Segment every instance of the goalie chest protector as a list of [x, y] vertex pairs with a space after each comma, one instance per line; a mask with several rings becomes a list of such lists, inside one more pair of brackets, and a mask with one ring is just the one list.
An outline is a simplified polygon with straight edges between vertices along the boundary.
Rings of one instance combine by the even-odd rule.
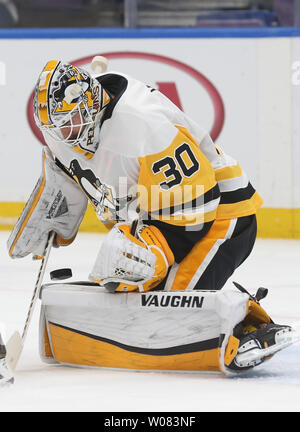
[[41, 298], [42, 302], [40, 317], [40, 353], [42, 360], [48, 363], [58, 363], [77, 365], [140, 370], [214, 371], [227, 372], [226, 364], [230, 363], [236, 353], [238, 341], [232, 334], [234, 326], [245, 318], [247, 312], [249, 296], [234, 289], [213, 291], [124, 293], [110, 293], [98, 285], [88, 283], [65, 283], [47, 284], [42, 287]]

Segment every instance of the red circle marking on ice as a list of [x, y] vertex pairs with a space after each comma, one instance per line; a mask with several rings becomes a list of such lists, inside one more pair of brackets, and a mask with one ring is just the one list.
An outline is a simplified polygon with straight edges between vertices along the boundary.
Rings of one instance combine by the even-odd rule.
[[[96, 55], [100, 55], [110, 59], [117, 59], [128, 58], [150, 60], [172, 66], [186, 73], [198, 82], [207, 92], [212, 102], [214, 109], [214, 121], [210, 131], [210, 135], [214, 141], [217, 139], [220, 134], [224, 124], [225, 116], [225, 111], [222, 98], [215, 86], [201, 73], [197, 70], [186, 64], [171, 58], [159, 55], [149, 53], [135, 52], [122, 51], [120, 52], [114, 52], [95, 54], [94, 55], [78, 59], [70, 62], [72, 64], [79, 66], [90, 63]], [[32, 92], [27, 104], [27, 118], [30, 126], [34, 134], [40, 142], [44, 144], [44, 140], [41, 132], [35, 123], [33, 113], [33, 92]]]

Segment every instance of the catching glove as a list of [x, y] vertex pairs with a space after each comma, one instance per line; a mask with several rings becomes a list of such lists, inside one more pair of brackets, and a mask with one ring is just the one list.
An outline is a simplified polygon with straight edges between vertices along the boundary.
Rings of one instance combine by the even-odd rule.
[[169, 266], [173, 265], [174, 261], [174, 256], [164, 237], [156, 227], [143, 225], [139, 226], [136, 233], [136, 237], [130, 233], [130, 226], [125, 224], [117, 224], [107, 235], [100, 248], [95, 264], [89, 277], [91, 281], [97, 282], [105, 286], [109, 291], [118, 292], [125, 292], [138, 290], [142, 292], [151, 290], [155, 287], [166, 277]]

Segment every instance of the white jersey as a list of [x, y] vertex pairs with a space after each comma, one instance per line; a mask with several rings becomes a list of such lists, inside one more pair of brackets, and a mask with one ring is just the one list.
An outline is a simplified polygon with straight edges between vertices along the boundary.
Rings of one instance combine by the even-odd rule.
[[78, 183], [94, 207], [101, 221], [113, 222], [122, 220], [129, 221], [131, 217], [130, 211], [137, 208], [150, 218], [173, 227], [199, 226], [217, 219], [227, 219], [254, 214], [262, 201], [249, 182], [247, 177], [237, 162], [215, 146], [208, 133], [178, 108], [163, 94], [139, 81], [119, 73], [108, 73], [98, 76], [98, 80], [112, 98], [105, 110], [102, 120], [95, 154], [90, 154], [60, 143], [51, 141], [46, 137], [48, 146], [63, 167]]

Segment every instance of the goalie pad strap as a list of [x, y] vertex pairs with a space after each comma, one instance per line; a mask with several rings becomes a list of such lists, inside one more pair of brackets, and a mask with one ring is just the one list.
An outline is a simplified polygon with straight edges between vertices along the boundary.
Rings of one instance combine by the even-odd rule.
[[260, 323], [264, 323], [268, 324], [272, 321], [266, 311], [262, 308], [260, 304], [252, 300], [249, 300], [247, 306], [247, 317], [251, 324]]

